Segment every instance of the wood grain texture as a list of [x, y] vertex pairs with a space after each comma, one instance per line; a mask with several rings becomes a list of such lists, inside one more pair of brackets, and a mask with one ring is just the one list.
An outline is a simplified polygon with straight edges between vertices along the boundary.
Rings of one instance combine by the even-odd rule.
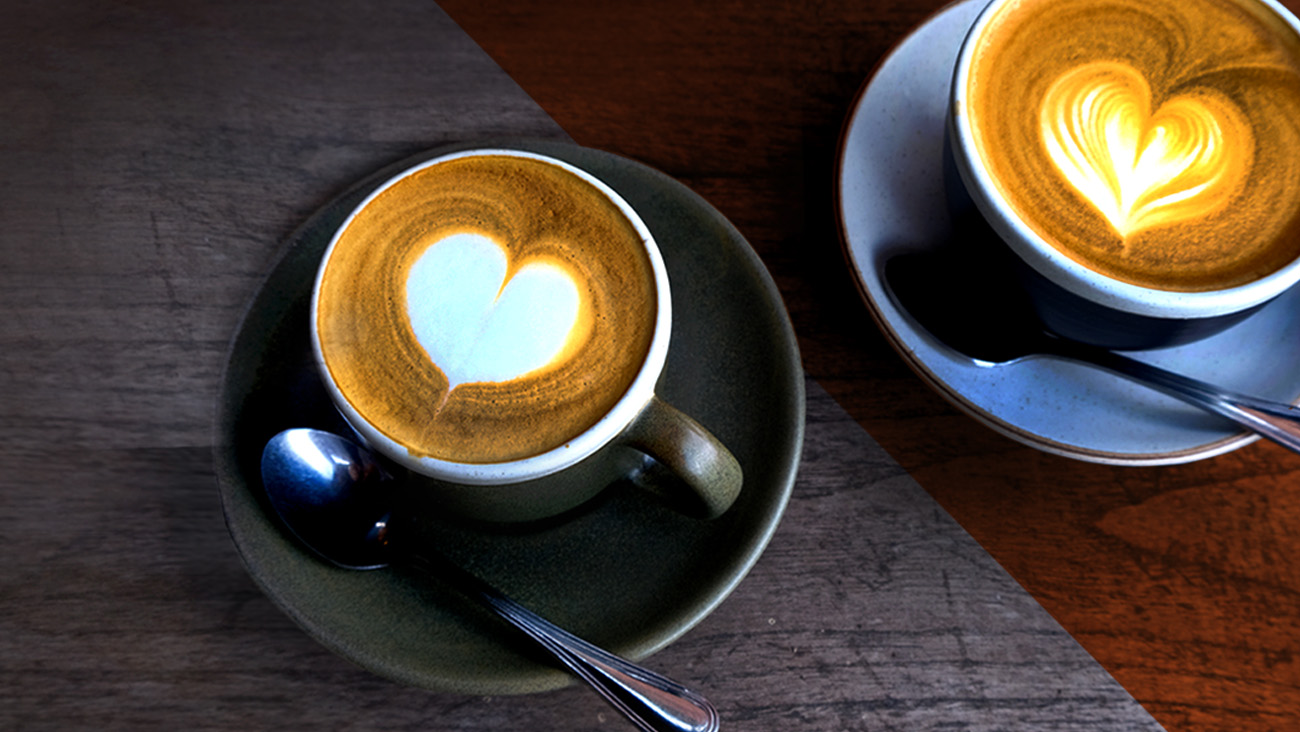
[[1300, 457], [1270, 444], [1256, 444], [1210, 461], [1169, 468], [1120, 468], [1085, 464], [1041, 453], [1011, 442], [958, 413], [913, 376], [873, 327], [845, 268], [831, 200], [839, 131], [860, 86], [891, 46], [944, 2], [793, 2], [770, 0], [743, 3], [443, 1], [443, 6], [576, 141], [629, 155], [669, 172], [708, 198], [749, 238], [776, 278], [793, 318], [808, 372], [1170, 730], [1288, 730], [1300, 727], [1300, 585], [1291, 567], [1300, 548], [1300, 509], [1294, 495], [1300, 480]]
[[[0, 282], [0, 373], [7, 374], [4, 422], [10, 448], [60, 443], [70, 448], [203, 445], [210, 442], [211, 413], [223, 355], [243, 308], [278, 254], [277, 244], [326, 200], [380, 167], [451, 139], [508, 134], [563, 138], [564, 134], [433, 5], [370, 3], [360, 19], [341, 4], [223, 3], [145, 2], [107, 5], [72, 1], [25, 5], [0, 27], [0, 103], [9, 111], [0, 130], [0, 218], [5, 224]], [[447, 36], [446, 46], [426, 41]]]
[[[8, 456], [1, 513], [8, 559], [0, 592], [0, 729], [337, 729], [588, 730], [629, 728], [590, 691], [576, 686], [544, 695], [488, 698], [433, 694], [374, 677], [332, 654], [301, 631], [258, 590], [233, 552], [213, 485], [210, 450], [196, 447], [81, 449], [74, 460], [62, 459], [56, 486], [47, 477], [63, 452], [33, 449]], [[1154, 720], [816, 385], [810, 382], [807, 451], [787, 515], [757, 567], [721, 609], [651, 660], [653, 667], [700, 688], [718, 705], [727, 730], [1157, 730]]]

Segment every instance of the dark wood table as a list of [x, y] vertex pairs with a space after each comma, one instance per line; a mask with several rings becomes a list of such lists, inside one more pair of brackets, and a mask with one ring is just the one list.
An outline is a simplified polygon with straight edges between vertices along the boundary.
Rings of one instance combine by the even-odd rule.
[[808, 424], [803, 461], [787, 514], [758, 566], [716, 612], [648, 662], [710, 695], [730, 730], [1055, 729], [1285, 730], [1300, 726], [1299, 456], [1259, 443], [1211, 460], [1169, 468], [1109, 468], [1047, 455], [1009, 441], [952, 409], [911, 374], [871, 324], [841, 256], [831, 195], [837, 135], [860, 85], [891, 46], [938, 3], [565, 3], [447, 0], [442, 3], [58, 1], [11, 5], [0, 30], [0, 222], [0, 548], [0, 728], [625, 729], [613, 713], [584, 688], [520, 697], [467, 697], [408, 688], [358, 669], [316, 644], [273, 605], [248, 578], [225, 530], [212, 471], [212, 418], [229, 341], [244, 310], [293, 230], [319, 206], [374, 170], [441, 143], [504, 136], [576, 141], [643, 161], [685, 182], [730, 217], [767, 264], [789, 308], [807, 368]]

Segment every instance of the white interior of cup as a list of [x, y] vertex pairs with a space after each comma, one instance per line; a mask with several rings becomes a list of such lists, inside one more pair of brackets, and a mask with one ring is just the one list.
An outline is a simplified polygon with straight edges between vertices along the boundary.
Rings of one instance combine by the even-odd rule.
[[[589, 173], [561, 160], [525, 151], [501, 149], [475, 149], [439, 156], [401, 172], [381, 185], [357, 206], [337, 230], [322, 258], [313, 291], [311, 307], [311, 341], [318, 370], [335, 405], [347, 420], [371, 446], [410, 470], [437, 479], [471, 485], [497, 485], [520, 482], [546, 476], [572, 466], [607, 444], [635, 419], [654, 394], [655, 386], [666, 360], [672, 320], [671, 299], [666, 269], [660, 252], [648, 228], [630, 205], [610, 187]], [[325, 266], [341, 236], [361, 210], [387, 189], [416, 172], [458, 158], [501, 155], [528, 158], [551, 164], [581, 178], [595, 187], [620, 209], [640, 236], [654, 275], [657, 306], [655, 326], [647, 356], [632, 383], [610, 411], [595, 424], [563, 445], [541, 454], [513, 461], [493, 463], [465, 463], [412, 455], [405, 447], [389, 438], [360, 415], [338, 389], [325, 364], [316, 324], [321, 281]]]
[[[1002, 195], [979, 156], [967, 108], [967, 84], [971, 67], [983, 35], [991, 20], [1005, 6], [1018, 0], [992, 0], [978, 17], [963, 43], [954, 72], [948, 116], [948, 132], [956, 165], [968, 193], [996, 233], [1028, 264], [1045, 277], [1076, 295], [1123, 312], [1152, 317], [1185, 319], [1213, 317], [1242, 311], [1272, 299], [1300, 281], [1300, 258], [1260, 279], [1232, 288], [1200, 292], [1182, 292], [1142, 287], [1108, 277], [1079, 263], [1056, 249], [1022, 220]], [[1242, 2], [1255, 2], [1279, 16], [1295, 34], [1300, 35], [1300, 20], [1273, 0], [1238, 0]]]

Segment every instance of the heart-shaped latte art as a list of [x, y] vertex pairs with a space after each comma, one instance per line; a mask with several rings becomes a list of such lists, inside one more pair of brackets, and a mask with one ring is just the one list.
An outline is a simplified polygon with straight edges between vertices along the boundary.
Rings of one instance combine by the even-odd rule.
[[448, 392], [465, 383], [510, 381], [551, 364], [563, 351], [579, 318], [580, 294], [573, 277], [557, 264], [539, 260], [524, 264], [506, 281], [510, 266], [505, 250], [486, 236], [464, 233], [442, 239], [427, 248], [410, 268], [406, 283], [406, 302], [409, 321], [418, 342], [449, 381]]
[[1242, 184], [1253, 159], [1254, 142], [1248, 121], [1228, 98], [1204, 94], [1187, 94], [1171, 98], [1152, 114], [1151, 90], [1147, 81], [1134, 68], [1117, 62], [1098, 62], [1079, 66], [1055, 80], [1044, 98], [1040, 113], [1041, 134], [1050, 157], [1067, 181], [1104, 215], [1121, 238], [1149, 228], [1211, 213], [1225, 207]]

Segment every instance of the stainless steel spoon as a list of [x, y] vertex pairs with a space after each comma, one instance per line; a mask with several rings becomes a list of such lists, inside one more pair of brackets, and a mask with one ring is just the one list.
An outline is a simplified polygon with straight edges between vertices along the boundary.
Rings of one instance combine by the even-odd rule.
[[885, 263], [885, 279], [895, 301], [923, 327], [944, 344], [987, 367], [1011, 363], [1030, 356], [1052, 356], [1090, 364], [1108, 370], [1216, 414], [1292, 450], [1300, 452], [1300, 407], [1239, 394], [1141, 362], [1113, 351], [1065, 339], [1045, 331], [1028, 305], [1017, 297], [1018, 287], [1013, 283], [990, 283], [977, 264], [952, 262], [941, 253], [896, 255]]
[[587, 682], [611, 704], [645, 732], [711, 732], [719, 728], [719, 717], [713, 705], [700, 695], [671, 680], [595, 646], [546, 621], [435, 552], [404, 553], [395, 549], [391, 541], [392, 482], [369, 452], [339, 435], [311, 429], [292, 429], [275, 435], [264, 448], [261, 466], [263, 482], [273, 506], [285, 525], [310, 549], [332, 563], [349, 569], [376, 569], [402, 558], [422, 565], [495, 613], [539, 644], [566, 668]]

